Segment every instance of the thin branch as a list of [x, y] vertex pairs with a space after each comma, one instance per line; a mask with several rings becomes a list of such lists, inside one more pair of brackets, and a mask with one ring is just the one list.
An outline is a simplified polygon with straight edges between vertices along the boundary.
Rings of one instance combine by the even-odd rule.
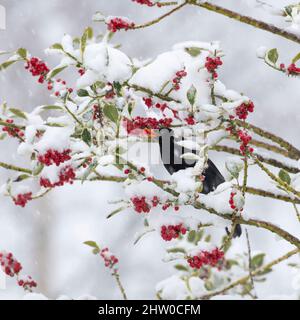
[[289, 32], [285, 30], [268, 23], [258, 20], [248, 16], [243, 15], [233, 11], [217, 5], [213, 4], [209, 2], [200, 3], [196, 3], [196, 0], [190, 0], [189, 3], [203, 8], [225, 16], [232, 19], [250, 25], [254, 27], [274, 34], [300, 44], [300, 37], [293, 33]]
[[32, 173], [33, 172], [29, 169], [24, 168], [9, 164], [2, 162], [0, 162], [0, 167], [10, 170], [26, 173], [31, 175]]
[[260, 160], [254, 155], [252, 155], [252, 157], [257, 165], [274, 181], [276, 182], [287, 191], [294, 194], [296, 196], [300, 199], [300, 192], [299, 192], [290, 186], [289, 184], [282, 180], [271, 172], [268, 168], [264, 166]]
[[264, 130], [256, 126], [246, 122], [238, 120], [234, 120], [238, 125], [243, 127], [254, 132], [256, 134], [272, 141], [276, 143], [287, 150], [289, 153], [289, 157], [295, 160], [299, 160], [300, 158], [300, 150], [293, 146], [293, 145], [282, 138], [274, 134]]
[[257, 296], [254, 284], [253, 274], [252, 260], [250, 241], [248, 231], [246, 227], [246, 236], [248, 252], [248, 260], [249, 276], [251, 283], [252, 289], [254, 293], [254, 298], [257, 299]]
[[155, 93], [151, 90], [137, 85], [131, 84], [132, 85], [128, 85], [128, 87], [135, 89], [135, 90], [143, 92], [148, 94], [152, 96], [154, 96], [164, 101], [172, 102], [171, 101], [178, 103], [181, 103], [181, 101], [177, 100], [163, 94], [157, 93]]
[[131, 28], [131, 29], [136, 30], [136, 29], [140, 29], [148, 27], [158, 23], [165, 18], [184, 7], [186, 4], [187, 6], [187, 2], [183, 2], [183, 3], [175, 7], [166, 13], [159, 17], [155, 19], [144, 24], [137, 25]]
[[[274, 266], [282, 262], [299, 253], [300, 251], [299, 249], [295, 249], [278, 258], [269, 263], [264, 266], [253, 271], [252, 274], [253, 277], [257, 275], [262, 274], [268, 270], [269, 270]], [[221, 290], [215, 291], [209, 294], [201, 296], [200, 299], [206, 300], [211, 298], [214, 296], [223, 294], [237, 286], [245, 284], [249, 280], [250, 276], [251, 275], [247, 275], [247, 276], [241, 278], [233, 282]]]
[[[300, 172], [299, 168], [288, 165], [278, 160], [270, 158], [266, 158], [263, 156], [256, 153], [253, 155], [260, 161], [278, 168], [284, 169], [286, 171], [291, 173], [296, 174]], [[217, 146], [213, 146], [211, 150], [222, 152], [230, 153], [231, 154], [241, 156], [240, 150], [235, 148], [230, 147], [223, 145], [215, 145]]]
[[[260, 220], [256, 219], [247, 219], [247, 220], [241, 217], [236, 217], [236, 222], [239, 224], [249, 225], [252, 226], [265, 229], [271, 231], [295, 246], [300, 249], [300, 240], [286, 231], [277, 226], [265, 221]], [[193, 206], [197, 209], [202, 209], [210, 213], [218, 216], [224, 219], [232, 221], [232, 214], [230, 213], [220, 213], [214, 209], [210, 207], [208, 207], [204, 204], [198, 201], [193, 204]]]
[[119, 272], [118, 274], [117, 270], [114, 270], [113, 274], [112, 272], [112, 275], [115, 279], [117, 283], [118, 287], [119, 288], [124, 300], [127, 300], [128, 299], [126, 293], [126, 292], [121, 282]]
[[294, 198], [287, 196], [274, 193], [264, 190], [252, 187], [247, 186], [246, 189], [246, 191], [247, 193], [263, 197], [266, 197], [282, 201], [294, 203], [292, 204], [300, 204], [300, 199]]

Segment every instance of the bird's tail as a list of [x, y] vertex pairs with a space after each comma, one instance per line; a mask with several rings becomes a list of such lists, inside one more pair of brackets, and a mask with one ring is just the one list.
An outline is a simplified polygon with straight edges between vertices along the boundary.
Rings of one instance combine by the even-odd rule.
[[204, 172], [205, 179], [203, 183], [203, 188], [202, 192], [203, 194], [207, 194], [215, 190], [218, 186], [219, 185], [225, 182], [225, 179], [211, 160], [208, 160], [208, 166]]

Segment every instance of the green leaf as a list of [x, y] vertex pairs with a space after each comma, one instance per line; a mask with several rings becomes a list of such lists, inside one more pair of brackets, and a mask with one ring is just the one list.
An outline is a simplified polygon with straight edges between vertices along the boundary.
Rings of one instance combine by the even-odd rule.
[[31, 176], [26, 174], [22, 174], [18, 176], [14, 181], [15, 182], [20, 182], [27, 179], [31, 177]]
[[189, 269], [185, 266], [180, 264], [176, 264], [174, 267], [176, 270], [181, 271], [189, 271]]
[[204, 240], [206, 242], [210, 242], [211, 240], [211, 235], [207, 235]]
[[5, 69], [16, 62], [20, 60], [9, 60], [11, 61], [7, 61], [1, 64], [0, 67], [0, 71], [4, 70]]
[[56, 43], [54, 44], [49, 48], [52, 49], [63, 50], [63, 48], [61, 44], [60, 43]]
[[273, 63], [273, 64], [277, 64], [276, 63], [278, 60], [279, 56], [278, 52], [276, 48], [269, 50], [267, 56], [269, 61]]
[[166, 250], [168, 251], [166, 252], [171, 253], [185, 253], [186, 252], [184, 248], [171, 248]]
[[93, 254], [98, 254], [100, 252], [100, 248], [95, 241], [85, 241], [84, 244], [94, 249], [92, 250]]
[[112, 217], [118, 213], [126, 209], [127, 207], [126, 206], [124, 207], [125, 206], [121, 207], [111, 212], [106, 218], [108, 219]]
[[87, 128], [85, 128], [82, 133], [82, 139], [86, 144], [90, 146], [92, 138], [91, 134]]
[[84, 244], [91, 247], [95, 248], [99, 248], [96, 242], [94, 241], [85, 241]]
[[117, 109], [114, 105], [110, 104], [106, 104], [104, 107], [103, 111], [105, 116], [112, 121], [112, 122], [117, 123], [119, 118], [119, 114]]
[[17, 51], [17, 53], [21, 58], [25, 60], [27, 57], [27, 50], [23, 48], [19, 48]]
[[25, 113], [19, 109], [14, 108], [10, 108], [9, 111], [15, 115], [16, 117], [20, 118], [27, 119], [27, 117]]
[[87, 41], [87, 40], [92, 38], [93, 36], [93, 31], [91, 27], [87, 27], [84, 32], [81, 38], [80, 45], [80, 49], [82, 57], [83, 55], [86, 47]]
[[185, 48], [185, 51], [191, 55], [192, 57], [196, 57], [200, 55], [201, 51], [201, 49], [196, 47], [192, 47], [188, 48]]
[[84, 97], [89, 96], [89, 94], [87, 90], [83, 89], [80, 89], [77, 91], [77, 95], [80, 97]]
[[256, 269], [262, 266], [264, 261], [265, 254], [263, 253], [256, 255], [251, 259], [251, 265], [253, 269]]
[[294, 63], [295, 64], [299, 59], [300, 61], [300, 52], [292, 59], [292, 63]]
[[6, 133], [2, 133], [1, 135], [0, 133], [0, 141], [5, 139], [7, 135]]
[[44, 110], [63, 110], [63, 108], [59, 106], [55, 105], [46, 105], [41, 108]]
[[54, 77], [68, 67], [66, 66], [61, 67], [55, 68], [50, 71], [47, 76], [47, 79], [50, 79]]
[[32, 172], [34, 176], [38, 176], [41, 172], [43, 170], [44, 166], [42, 163], [38, 163], [37, 165], [33, 170], [33, 172]]
[[187, 241], [188, 239], [188, 241], [193, 243], [195, 241], [196, 235], [196, 231], [195, 230], [191, 230], [188, 234]]
[[187, 92], [187, 98], [191, 106], [194, 106], [196, 98], [197, 90], [194, 86], [195, 85], [191, 85], [191, 86]]
[[279, 178], [283, 181], [287, 183], [289, 186], [291, 182], [291, 179], [289, 175], [285, 170], [281, 169], [279, 173]]

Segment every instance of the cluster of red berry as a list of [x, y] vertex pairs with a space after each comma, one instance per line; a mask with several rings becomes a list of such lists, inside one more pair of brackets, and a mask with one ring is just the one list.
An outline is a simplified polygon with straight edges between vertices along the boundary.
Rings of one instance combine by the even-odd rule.
[[188, 117], [184, 119], [188, 125], [194, 125], [196, 122], [194, 118], [194, 116], [190, 115]]
[[173, 239], [177, 239], [181, 233], [182, 235], [186, 234], [187, 230], [182, 224], [177, 224], [179, 225], [171, 225], [165, 226], [165, 225], [161, 227], [161, 237], [166, 241], [170, 241]]
[[32, 200], [32, 192], [27, 192], [29, 193], [19, 194], [17, 196], [13, 197], [13, 202], [14, 200], [15, 205], [19, 206], [24, 207], [26, 206], [27, 202]]
[[285, 72], [289, 75], [299, 75], [300, 73], [300, 68], [295, 65], [295, 63], [290, 64], [287, 68], [286, 68], [285, 64], [281, 63], [283, 64], [280, 64], [280, 69], [284, 72]]
[[147, 6], [151, 7], [155, 5], [156, 4], [149, 0], [132, 0], [132, 1], [143, 5], [147, 5]]
[[80, 75], [81, 76], [83, 76], [85, 73], [85, 69], [84, 68], [80, 68], [79, 67], [78, 72]]
[[236, 111], [236, 116], [241, 120], [246, 120], [248, 116], [248, 114], [253, 112], [254, 110], [254, 103], [251, 101], [247, 102], [249, 103], [243, 103], [239, 106], [236, 108], [235, 113]]
[[230, 194], [230, 196], [229, 203], [232, 210], [235, 210], [236, 208], [234, 201], [234, 197], [236, 194], [236, 192], [232, 191]]
[[104, 259], [105, 267], [112, 268], [118, 263], [118, 258], [116, 258], [116, 256], [110, 253], [109, 249], [106, 247], [100, 251], [100, 256]]
[[131, 200], [134, 206], [134, 210], [139, 213], [149, 213], [151, 209], [151, 205], [146, 201], [146, 197], [145, 196], [139, 197], [135, 196], [137, 197], [132, 197]]
[[190, 267], [194, 268], [199, 269], [203, 266], [209, 266], [214, 267], [218, 265], [219, 265], [218, 269], [220, 269], [223, 261], [224, 259], [224, 252], [216, 248], [210, 252], [205, 250], [200, 252], [198, 255], [188, 258], [188, 262], [190, 266]]
[[29, 70], [33, 76], [39, 76], [38, 82], [40, 83], [44, 83], [45, 80], [48, 72], [50, 71], [46, 64], [38, 58], [37, 57], [33, 57], [29, 60], [28, 60], [25, 66], [25, 68]]
[[218, 67], [222, 65], [223, 63], [220, 58], [221, 57], [206, 57], [206, 61], [205, 66], [208, 72], [212, 74], [213, 78], [217, 79], [218, 75], [216, 71], [218, 68]]
[[[24, 132], [20, 129], [16, 127], [10, 127], [6, 126], [2, 128], [2, 131], [7, 133], [10, 137], [15, 137], [20, 139], [24, 137]], [[6, 122], [6, 123], [11, 124], [15, 123], [13, 122], [15, 121], [11, 119], [7, 119]]]
[[146, 106], [149, 108], [153, 107], [153, 106], [158, 109], [164, 114], [164, 111], [167, 109], [169, 109], [173, 114], [175, 118], [178, 118], [178, 111], [171, 108], [165, 103], [158, 103], [154, 104], [152, 99], [148, 97], [149, 98], [145, 98], [144, 96], [143, 100]]
[[253, 148], [248, 146], [252, 138], [245, 130], [238, 130], [237, 132], [240, 142], [241, 140], [240, 151], [242, 155], [245, 155], [247, 152], [252, 153], [254, 151]]
[[123, 29], [126, 31], [129, 29], [133, 28], [135, 25], [134, 23], [123, 19], [118, 17], [117, 17], [109, 19], [106, 23], [107, 23], [108, 30], [112, 32], [117, 32], [115, 31]]
[[25, 275], [27, 276], [20, 276], [18, 280], [18, 284], [19, 286], [24, 288], [24, 290], [32, 291], [31, 290], [32, 288], [37, 287], [37, 283], [33, 280], [31, 276]]
[[180, 85], [182, 78], [186, 77], [187, 75], [187, 73], [184, 68], [183, 70], [178, 71], [175, 76], [172, 81], [174, 90], [178, 91], [180, 89]]
[[124, 120], [125, 126], [126, 124], [126, 129], [129, 134], [133, 131], [139, 129], [157, 129], [161, 127], [169, 127], [172, 123], [173, 119], [171, 118], [165, 118], [157, 120], [157, 119], [149, 117], [143, 117], [137, 116], [131, 120], [127, 119]]
[[71, 166], [67, 166], [61, 170], [59, 174], [59, 181], [53, 183], [47, 178], [40, 177], [40, 185], [43, 187], [48, 188], [52, 188], [60, 186], [62, 186], [67, 183], [72, 184], [73, 184], [76, 175], [73, 168]]
[[16, 275], [21, 271], [22, 267], [22, 266], [18, 260], [14, 257], [12, 253], [8, 253], [4, 251], [1, 251], [0, 254], [0, 261], [1, 267], [4, 273], [9, 276], [12, 277]]
[[71, 150], [69, 149], [67, 149], [62, 152], [60, 152], [56, 150], [48, 149], [45, 154], [41, 155], [38, 156], [38, 161], [43, 164], [47, 166], [54, 164], [57, 166], [61, 165], [60, 164], [70, 160], [71, 159], [70, 152], [71, 154]]

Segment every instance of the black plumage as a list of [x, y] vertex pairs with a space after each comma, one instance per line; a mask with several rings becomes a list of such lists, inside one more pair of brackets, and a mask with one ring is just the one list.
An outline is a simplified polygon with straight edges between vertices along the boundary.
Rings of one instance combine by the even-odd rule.
[[[181, 158], [182, 154], [190, 152], [196, 154], [196, 150], [189, 150], [183, 147], [178, 145], [175, 140], [173, 130], [167, 128], [163, 128], [159, 130], [159, 143], [161, 158], [165, 168], [172, 175], [173, 173], [190, 167], [194, 167], [196, 163], [196, 160], [189, 160]], [[226, 181], [215, 165], [210, 159], [208, 159], [207, 166], [203, 173], [205, 178], [203, 182], [203, 189], [200, 193], [207, 194], [213, 191], [221, 184]], [[234, 233], [234, 237], [240, 236], [242, 232], [241, 226], [237, 224]]]

